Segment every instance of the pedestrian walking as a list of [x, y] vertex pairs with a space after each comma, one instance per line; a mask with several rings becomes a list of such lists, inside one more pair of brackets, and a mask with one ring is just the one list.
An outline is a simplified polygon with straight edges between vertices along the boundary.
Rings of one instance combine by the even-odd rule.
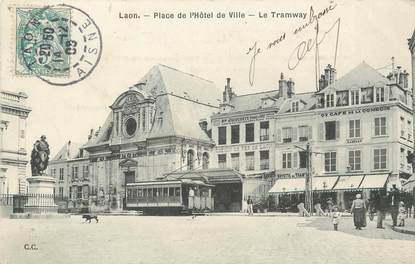
[[297, 207], [299, 210], [299, 216], [310, 216], [309, 212], [308, 212], [304, 206], [304, 202], [303, 204], [302, 202], [298, 204]]
[[341, 211], [340, 213], [338, 209], [335, 205], [333, 208], [333, 213], [331, 215], [333, 226], [335, 231], [338, 231], [338, 227], [341, 216]]
[[248, 211], [248, 215], [253, 215], [253, 201], [250, 196], [248, 196], [247, 205]]
[[383, 225], [383, 221], [385, 218], [388, 207], [387, 200], [387, 196], [385, 191], [381, 190], [376, 197], [374, 203], [374, 207], [376, 211], [377, 217], [377, 228], [382, 229], [384, 229]]
[[363, 229], [361, 228], [366, 226], [366, 210], [365, 201], [361, 198], [361, 194], [357, 194], [355, 200], [353, 200], [351, 210], [352, 215], [353, 213], [353, 218], [355, 227], [358, 231], [359, 230]]
[[401, 201], [399, 207], [399, 212], [398, 217], [399, 225], [397, 225], [401, 227], [405, 226], [406, 210], [405, 205], [403, 201]]
[[393, 222], [393, 226], [396, 226], [397, 224], [397, 218], [399, 211], [400, 193], [396, 186], [396, 184], [393, 184], [389, 194], [389, 198], [390, 204], [391, 214]]
[[328, 213], [329, 214], [332, 212], [334, 204], [332, 200], [332, 198], [328, 198], [327, 203], [326, 201]]

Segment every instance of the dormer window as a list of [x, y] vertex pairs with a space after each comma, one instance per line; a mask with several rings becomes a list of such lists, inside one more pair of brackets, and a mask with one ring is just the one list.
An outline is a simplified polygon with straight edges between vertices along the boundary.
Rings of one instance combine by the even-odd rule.
[[340, 91], [336, 92], [336, 98], [337, 100], [336, 105], [339, 106], [347, 106], [349, 103], [349, 92], [347, 91]]
[[358, 105], [360, 102], [360, 95], [359, 90], [352, 90], [351, 93], [351, 105]]
[[334, 107], [334, 94], [330, 93], [332, 94], [326, 94], [326, 107]]
[[365, 88], [362, 88], [361, 91], [361, 103], [373, 103], [373, 87], [369, 87]]
[[299, 102], [297, 101], [295, 101], [291, 103], [291, 111], [294, 112], [298, 112], [299, 110]]
[[385, 100], [385, 88], [383, 87], [377, 87], [376, 90], [376, 102], [384, 102]]

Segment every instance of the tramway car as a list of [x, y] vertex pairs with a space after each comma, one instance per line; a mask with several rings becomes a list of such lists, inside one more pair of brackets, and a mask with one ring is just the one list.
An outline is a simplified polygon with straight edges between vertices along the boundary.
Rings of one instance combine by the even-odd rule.
[[185, 179], [178, 180], [152, 181], [134, 182], [136, 183], [128, 183], [126, 189], [126, 204], [127, 210], [138, 210], [143, 211], [144, 214], [160, 214], [164, 215], [201, 213], [206, 212], [213, 211], [214, 207], [214, 200], [212, 196], [212, 188], [215, 186], [207, 184], [202, 181]]

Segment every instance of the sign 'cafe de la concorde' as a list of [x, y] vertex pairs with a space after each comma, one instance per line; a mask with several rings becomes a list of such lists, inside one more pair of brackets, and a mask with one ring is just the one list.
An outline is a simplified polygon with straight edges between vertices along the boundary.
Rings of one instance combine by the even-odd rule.
[[304, 193], [304, 176], [307, 172], [305, 147], [309, 144], [318, 155], [312, 155], [313, 191], [328, 193], [341, 207], [347, 207], [352, 193], [358, 191], [366, 194], [396, 183], [399, 187], [412, 173], [412, 167], [405, 158], [413, 151], [412, 97], [408, 84], [408, 73], [396, 66], [386, 77], [366, 63], [362, 62], [340, 78], [336, 78], [336, 70], [329, 65], [321, 76], [319, 90], [305, 93], [295, 93], [295, 83], [290, 79], [286, 80], [282, 74], [277, 88], [269, 91], [237, 96], [233, 90], [228, 79], [222, 96], [211, 81], [162, 65], [156, 65], [135, 85], [123, 92], [112, 104], [106, 121], [99, 129], [90, 133], [87, 142], [81, 145], [68, 141], [49, 163], [50, 173], [57, 181], [54, 194], [67, 197], [74, 201], [74, 206], [81, 206], [98, 200], [110, 200], [114, 207], [121, 208], [126, 183], [161, 179], [172, 176], [185, 178], [188, 173], [197, 174], [214, 186], [215, 210], [240, 211], [243, 197], [273, 194], [277, 197], [282, 194]]

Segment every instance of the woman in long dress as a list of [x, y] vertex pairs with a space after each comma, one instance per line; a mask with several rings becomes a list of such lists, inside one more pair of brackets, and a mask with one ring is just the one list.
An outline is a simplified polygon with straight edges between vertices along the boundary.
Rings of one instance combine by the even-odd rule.
[[355, 199], [352, 204], [351, 211], [353, 215], [354, 224], [356, 229], [361, 230], [363, 226], [364, 228], [366, 225], [366, 208], [365, 203], [363, 199], [361, 199], [361, 194], [357, 194]]

